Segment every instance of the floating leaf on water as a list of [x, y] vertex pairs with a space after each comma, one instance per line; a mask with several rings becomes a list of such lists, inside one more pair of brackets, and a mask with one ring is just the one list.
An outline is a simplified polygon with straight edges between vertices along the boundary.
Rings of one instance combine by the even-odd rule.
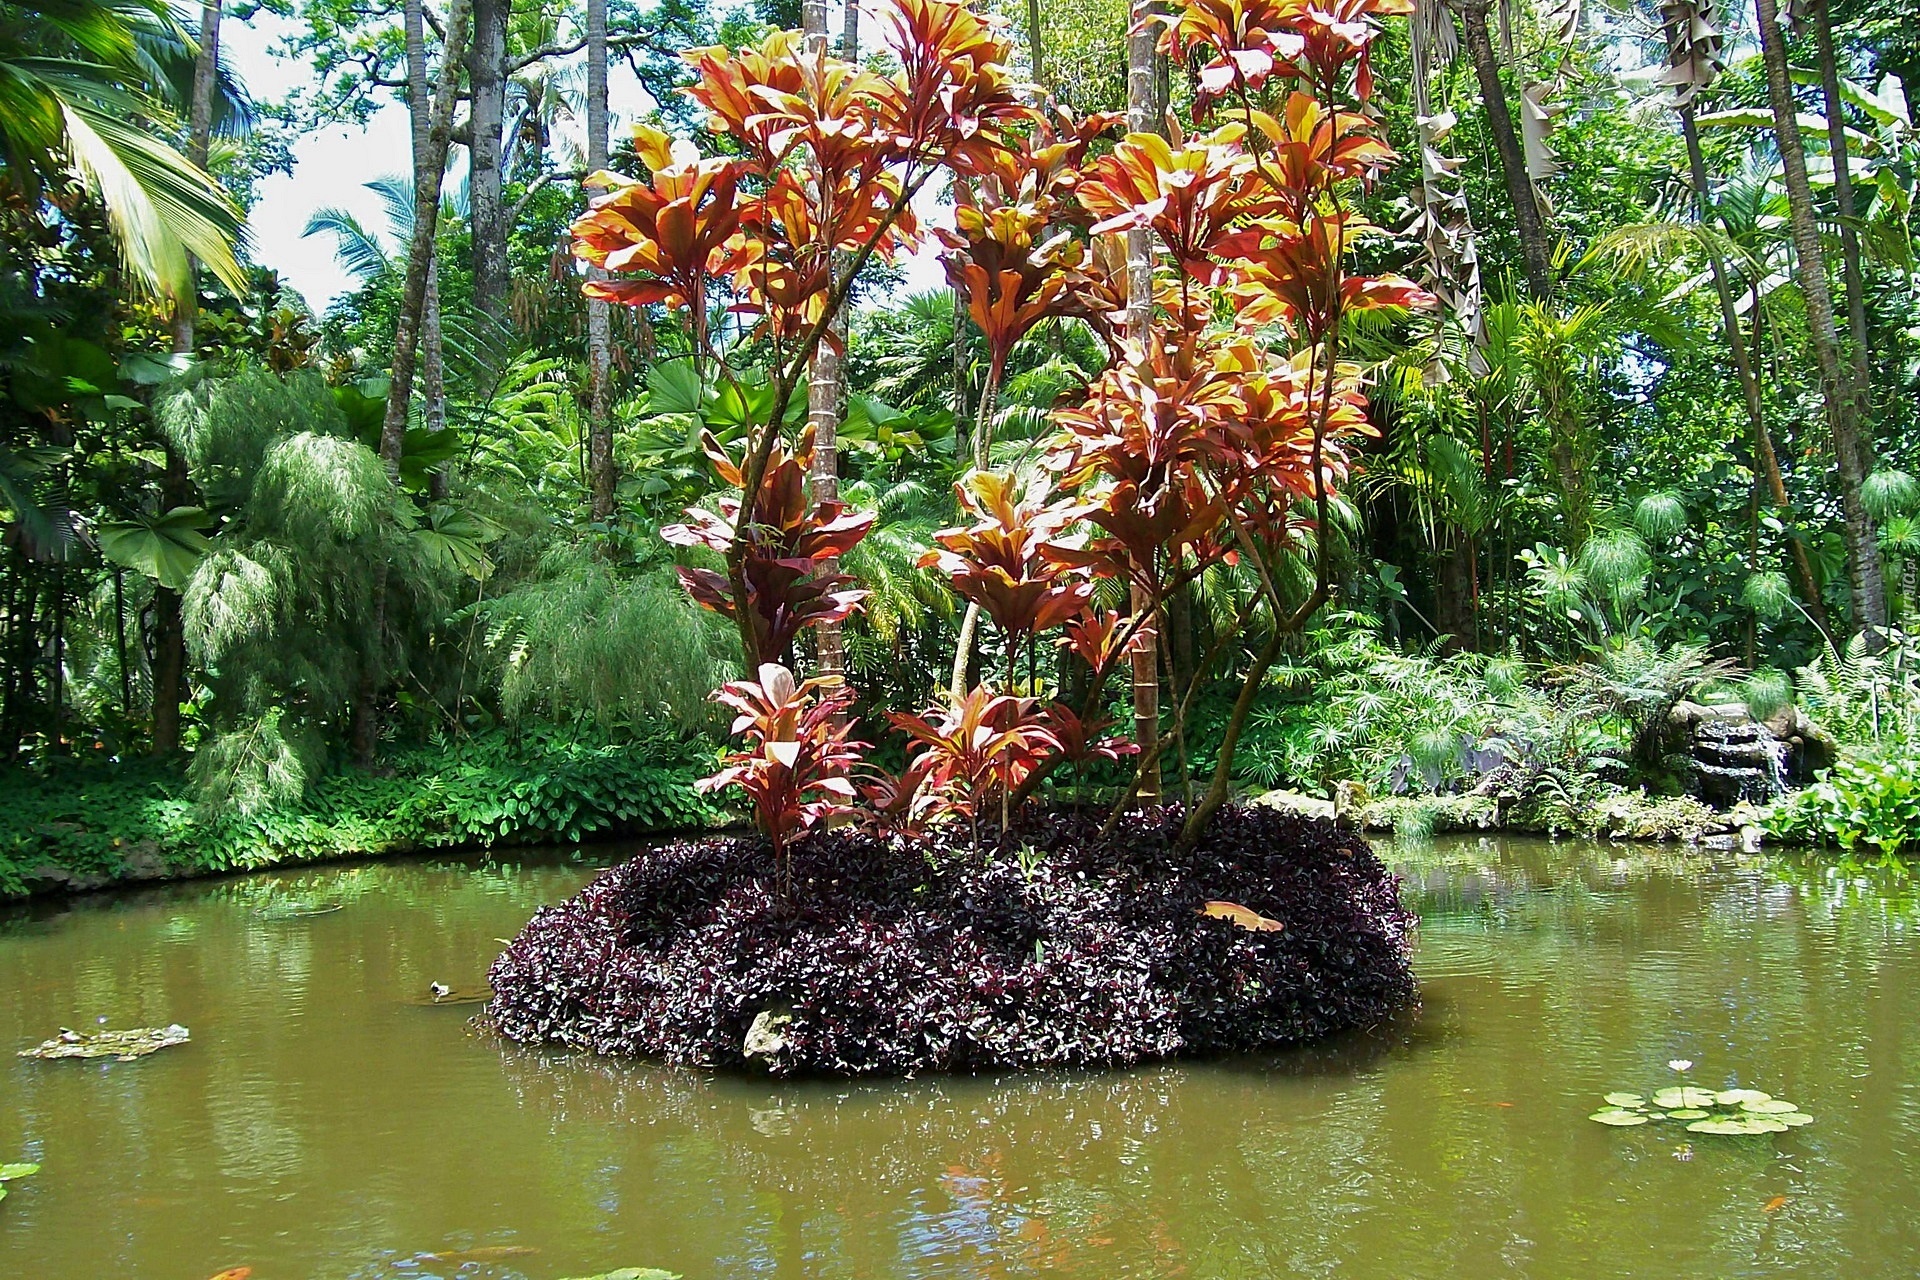
[[1284, 929], [1284, 923], [1270, 918], [1237, 903], [1219, 900], [1210, 900], [1198, 911], [1201, 915], [1228, 921], [1237, 927], [1251, 932], [1276, 932]]
[[1748, 1121], [1737, 1118], [1716, 1118], [1693, 1121], [1686, 1126], [1688, 1132], [1731, 1136], [1749, 1134], [1757, 1131], [1748, 1127]]
[[253, 1267], [243, 1265], [224, 1270], [214, 1275], [210, 1280], [249, 1280], [253, 1273]]
[[4, 1185], [0, 1185], [0, 1200], [4, 1200], [7, 1196], [8, 1192]]
[[1742, 1088], [1718, 1092], [1714, 1095], [1716, 1104], [1722, 1106], [1737, 1106], [1749, 1102], [1764, 1102], [1772, 1100], [1772, 1095], [1762, 1091]]
[[1787, 1131], [1787, 1126], [1769, 1116], [1761, 1115], [1736, 1115], [1692, 1122], [1687, 1127], [1688, 1131], [1731, 1136], [1766, 1134]]
[[1763, 1206], [1763, 1212], [1769, 1214], [1777, 1211], [1788, 1203], [1788, 1197], [1784, 1195], [1776, 1195], [1767, 1201]]
[[581, 1280], [683, 1280], [679, 1274], [655, 1268], [626, 1268], [590, 1277], [579, 1278]]
[[1669, 1110], [1692, 1108], [1708, 1108], [1715, 1105], [1715, 1095], [1713, 1091], [1690, 1086], [1662, 1088], [1653, 1095], [1653, 1105]]
[[148, 1055], [161, 1049], [187, 1043], [190, 1037], [187, 1027], [173, 1024], [163, 1028], [142, 1028], [84, 1033], [62, 1028], [59, 1035], [31, 1049], [20, 1051], [18, 1056], [46, 1059], [65, 1058], [112, 1058], [125, 1061]]
[[1796, 1113], [1799, 1109], [1796, 1104], [1779, 1099], [1768, 1098], [1761, 1101], [1747, 1101], [1740, 1104], [1741, 1110], [1750, 1114], [1766, 1115]]
[[1799, 1112], [1773, 1114], [1768, 1117], [1790, 1128], [1801, 1127], [1813, 1123], [1813, 1116]]
[[0, 1164], [0, 1183], [33, 1175], [40, 1171], [41, 1166], [36, 1163], [13, 1163], [11, 1164]]
[[1646, 1113], [1650, 1119], [1656, 1120], [1668, 1118], [1669, 1113], [1662, 1111], [1651, 1111]]
[[1594, 1112], [1589, 1119], [1602, 1124], [1614, 1127], [1631, 1127], [1648, 1123], [1648, 1117], [1640, 1112], [1616, 1108]]
[[1638, 1094], [1627, 1092], [1613, 1092], [1605, 1095], [1604, 1099], [1610, 1106], [1629, 1109], [1639, 1108], [1645, 1105], [1645, 1098]]
[[1708, 1118], [1711, 1113], [1705, 1110], [1694, 1108], [1673, 1110], [1667, 1114], [1669, 1118], [1692, 1121]]

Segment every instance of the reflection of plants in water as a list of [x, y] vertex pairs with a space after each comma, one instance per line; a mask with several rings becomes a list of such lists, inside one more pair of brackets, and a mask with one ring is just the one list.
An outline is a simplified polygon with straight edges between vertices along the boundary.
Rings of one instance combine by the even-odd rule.
[[[1163, 1276], [1195, 1263], [1187, 1250], [1206, 1247], [1211, 1227], [1234, 1217], [1223, 1203], [1214, 1215], [1184, 1192], [1170, 1194], [1179, 1168], [1196, 1158], [1191, 1135], [1231, 1114], [1253, 1114], [1270, 1103], [1279, 1077], [1301, 1077], [1289, 1091], [1337, 1090], [1408, 1042], [1412, 1019], [1389, 1034], [1349, 1037], [1315, 1051], [1114, 1073], [942, 1078], [859, 1084], [836, 1081], [776, 1082], [701, 1074], [629, 1060], [533, 1052], [502, 1044], [502, 1069], [524, 1106], [558, 1132], [607, 1134], [607, 1152], [569, 1154], [571, 1162], [603, 1160], [638, 1177], [631, 1124], [661, 1132], [675, 1169], [655, 1167], [649, 1185], [669, 1185], [682, 1167], [692, 1188], [747, 1184], [754, 1194], [725, 1201], [766, 1205], [765, 1213], [831, 1214], [842, 1226], [817, 1232], [845, 1256], [816, 1259], [808, 1274], [898, 1275], [901, 1257], [965, 1259], [984, 1275]], [[715, 1239], [753, 1240], [761, 1218], [714, 1224]], [[675, 1258], [690, 1275], [701, 1269]]]

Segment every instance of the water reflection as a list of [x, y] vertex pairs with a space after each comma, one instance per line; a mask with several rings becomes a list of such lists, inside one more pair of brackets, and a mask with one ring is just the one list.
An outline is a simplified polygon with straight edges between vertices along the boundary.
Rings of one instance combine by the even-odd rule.
[[[1424, 1007], [1389, 1026], [1289, 1054], [1118, 1073], [846, 1084], [766, 1082], [528, 1051], [475, 1031], [464, 1009], [411, 1004], [432, 980], [467, 986], [530, 911], [577, 888], [592, 868], [565, 862], [373, 865], [183, 886], [0, 914], [0, 1047], [31, 1043], [61, 1024], [187, 1022], [195, 1043], [135, 1064], [0, 1062], [0, 1159], [41, 1159], [47, 1170], [0, 1207], [0, 1275], [121, 1275], [198, 1280], [232, 1264], [277, 1277], [571, 1276], [627, 1265], [667, 1266], [691, 1277], [1862, 1276], [1920, 1272], [1920, 1075], [1913, 1060], [1920, 892], [1901, 871], [1676, 848], [1456, 840], [1392, 851], [1420, 914]], [[1679, 1056], [1708, 1084], [1748, 1084], [1795, 1098], [1818, 1123], [1775, 1138], [1708, 1141], [1665, 1130], [1608, 1131], [1582, 1119], [1604, 1091], [1662, 1084]], [[337, 913], [286, 918], [284, 905], [338, 902]]]

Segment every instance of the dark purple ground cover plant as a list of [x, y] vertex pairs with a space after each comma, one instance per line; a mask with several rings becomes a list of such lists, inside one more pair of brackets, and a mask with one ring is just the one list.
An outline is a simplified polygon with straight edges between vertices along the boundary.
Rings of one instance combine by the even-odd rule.
[[[1036, 810], [1006, 838], [977, 845], [957, 826], [919, 848], [853, 828], [816, 832], [792, 844], [782, 870], [761, 837], [716, 838], [663, 845], [605, 873], [570, 900], [540, 911], [493, 965], [491, 1021], [508, 1039], [713, 1068], [746, 1068], [780, 1075], [882, 1075], [1123, 1066], [1166, 1058], [1279, 1048], [1382, 1022], [1417, 996], [1408, 960], [1414, 919], [1400, 903], [1397, 880], [1353, 831], [1257, 806], [1221, 808], [1198, 847], [1179, 851], [1180, 808], [1143, 813], [1104, 840], [1097, 818]], [[1234, 902], [1284, 926], [1257, 932], [1204, 912], [1213, 901]], [[781, 1019], [770, 1051], [747, 1057], [748, 1034], [762, 1014]]]

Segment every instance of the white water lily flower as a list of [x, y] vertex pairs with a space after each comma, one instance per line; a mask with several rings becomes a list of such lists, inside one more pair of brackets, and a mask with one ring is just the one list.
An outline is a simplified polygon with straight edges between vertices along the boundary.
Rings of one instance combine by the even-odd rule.
[[1691, 1069], [1693, 1061], [1684, 1059], [1675, 1059], [1668, 1062], [1668, 1066], [1672, 1071], [1683, 1073]]

